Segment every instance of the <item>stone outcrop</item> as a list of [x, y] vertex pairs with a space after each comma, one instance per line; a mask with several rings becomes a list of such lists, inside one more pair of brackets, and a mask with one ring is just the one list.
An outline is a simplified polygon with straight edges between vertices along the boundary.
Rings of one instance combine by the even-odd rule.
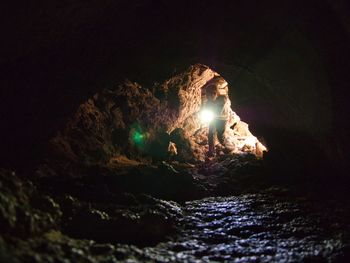
[[[126, 250], [130, 244], [142, 246], [154, 244], [166, 240], [169, 235], [174, 233], [183, 215], [181, 206], [175, 202], [162, 200], [143, 194], [117, 193], [107, 187], [102, 179], [94, 183], [68, 178], [71, 181], [62, 183], [59, 178], [49, 177], [55, 181], [37, 180], [32, 181], [20, 177], [12, 171], [0, 169], [0, 262], [65, 262], [66, 245], [70, 242], [73, 247], [72, 261], [79, 262], [86, 262], [87, 258], [83, 260], [74, 256], [107, 254], [115, 248], [110, 243], [125, 247], [119, 243], [127, 243]], [[88, 250], [77, 249], [80, 240], [89, 240], [85, 245], [89, 244]], [[55, 260], [49, 259], [44, 256], [46, 252], [54, 255]]]
[[[161, 160], [171, 157], [183, 161], [196, 161], [204, 159], [207, 148], [207, 126], [201, 124], [198, 116], [205, 99], [205, 87], [209, 84], [215, 84], [222, 95], [228, 95], [228, 89], [227, 82], [218, 74], [205, 65], [198, 64], [191, 67], [186, 71], [167, 80], [162, 84], [158, 84], [150, 89], [145, 88], [134, 82], [127, 81], [115, 87], [104, 89], [82, 104], [68, 121], [65, 127], [51, 140], [50, 144], [54, 159], [67, 159], [71, 161], [86, 164], [94, 164], [107, 163], [114, 157], [124, 155], [128, 158], [141, 160], [149, 158], [156, 160]], [[244, 151], [256, 153], [256, 145], [261, 143], [249, 132], [248, 126], [230, 109], [234, 121], [229, 125], [236, 125], [226, 130], [229, 143], [234, 146], [231, 153], [238, 153]], [[167, 152], [171, 141], [172, 153]]]

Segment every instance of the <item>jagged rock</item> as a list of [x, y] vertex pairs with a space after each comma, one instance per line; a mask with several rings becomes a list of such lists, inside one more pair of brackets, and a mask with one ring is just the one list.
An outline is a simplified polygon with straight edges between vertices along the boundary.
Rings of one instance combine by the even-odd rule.
[[[170, 141], [176, 148], [177, 155], [171, 157], [181, 161], [189, 161], [204, 160], [207, 149], [207, 136], [208, 128], [200, 123], [198, 114], [206, 99], [205, 94], [206, 86], [214, 83], [218, 88], [221, 94], [227, 95], [228, 89], [227, 82], [218, 74], [205, 65], [198, 64], [190, 67], [187, 71], [170, 78], [162, 84], [158, 84], [150, 89], [145, 88], [134, 82], [126, 81], [117, 86], [104, 89], [79, 106], [76, 112], [68, 121], [64, 129], [60, 130], [50, 143], [52, 149], [51, 166], [67, 167], [67, 163], [72, 162], [86, 165], [103, 164], [109, 163], [111, 159], [124, 155], [131, 159], [153, 158], [153, 160], [164, 160], [169, 156], [168, 151]], [[233, 145], [230, 150], [255, 152], [255, 144], [257, 140], [249, 131], [248, 126], [229, 108], [233, 117], [228, 126], [235, 124], [234, 129], [227, 129], [227, 136], [232, 139], [226, 145]], [[258, 152], [262, 152], [265, 148], [261, 147]], [[227, 99], [228, 107], [231, 100]], [[254, 143], [250, 142], [254, 138]]]
[[79, 106], [77, 111], [68, 122], [65, 128], [56, 135], [51, 141], [51, 145], [55, 154], [61, 156], [67, 157], [71, 160], [86, 163], [102, 163], [108, 160], [113, 156], [126, 151], [130, 145], [130, 130], [134, 128], [136, 124], [146, 129], [152, 117], [157, 110], [160, 102], [151, 94], [149, 90], [143, 88], [137, 84], [127, 81], [114, 89], [106, 89], [101, 92], [96, 94], [86, 102]]
[[166, 123], [167, 131], [170, 132], [177, 128], [183, 128], [185, 121], [199, 111], [202, 103], [202, 89], [209, 80], [213, 79], [213, 77], [218, 75], [218, 74], [205, 65], [198, 64], [193, 66], [192, 66], [186, 71], [171, 78], [158, 88], [156, 92], [163, 94], [161, 102], [162, 106], [168, 116]]
[[[113, 242], [143, 244], [143, 242], [153, 243], [163, 240], [171, 233], [175, 230], [176, 223], [182, 216], [181, 208], [174, 202], [163, 201], [149, 196], [141, 196], [137, 205], [122, 206], [120, 205], [114, 206], [111, 204], [92, 204], [81, 201], [80, 209], [73, 213], [65, 228], [65, 232], [76, 238], [86, 238], [102, 242]], [[101, 250], [95, 248], [93, 253], [99, 253], [95, 250]]]
[[[12, 171], [4, 170], [0, 170], [0, 177], [0, 234], [5, 235], [17, 235], [21, 236], [38, 235], [48, 230], [57, 228], [62, 214], [59, 207], [52, 198], [45, 196], [43, 197], [39, 195], [31, 182], [22, 180]], [[39, 205], [37, 200], [41, 200]]]
[[170, 135], [170, 138], [172, 142], [176, 145], [177, 149], [177, 159], [181, 161], [189, 161], [187, 160], [193, 161], [194, 159], [193, 149], [191, 143], [191, 141], [187, 135], [186, 137], [186, 131], [180, 128], [176, 128]]
[[91, 247], [90, 248], [91, 253], [94, 254], [108, 254], [113, 252], [115, 248], [113, 245], [109, 244], [96, 244]]

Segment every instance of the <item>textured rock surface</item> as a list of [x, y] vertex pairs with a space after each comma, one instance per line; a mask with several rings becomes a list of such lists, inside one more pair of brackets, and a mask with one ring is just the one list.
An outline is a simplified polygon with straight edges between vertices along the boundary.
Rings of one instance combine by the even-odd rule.
[[[214, 261], [241, 262], [302, 262], [307, 261], [346, 262], [349, 257], [350, 237], [349, 232], [350, 208], [348, 203], [339, 196], [322, 191], [323, 198], [312, 200], [313, 196], [305, 197], [307, 189], [300, 192], [286, 190], [277, 179], [262, 168], [263, 161], [256, 159], [254, 155], [248, 153], [240, 155], [222, 155], [209, 162], [192, 165], [176, 161], [160, 163], [157, 167], [124, 160], [123, 169], [116, 169], [109, 167], [89, 167], [89, 175], [78, 178], [67, 176], [33, 177], [33, 181], [25, 180], [10, 171], [2, 170], [0, 174], [0, 262], [184, 262], [210, 262]], [[179, 200], [181, 204], [167, 200]], [[308, 189], [315, 189], [314, 183]]]
[[[200, 124], [198, 114], [205, 98], [204, 92], [207, 83], [215, 83], [221, 88], [220, 84], [227, 84], [223, 78], [206, 66], [198, 64], [191, 67], [186, 71], [167, 80], [162, 84], [157, 84], [151, 89], [146, 89], [135, 83], [127, 81], [113, 88], [107, 88], [96, 94], [78, 108], [76, 112], [68, 121], [64, 129], [60, 131], [50, 142], [50, 147], [52, 151], [51, 166], [69, 167], [68, 163], [79, 163], [84, 165], [107, 164], [115, 157], [125, 155], [130, 159], [149, 158], [156, 160], [163, 160], [169, 157], [168, 148], [170, 141], [174, 142], [173, 147], [176, 152], [172, 157], [181, 161], [189, 161], [194, 162], [204, 159], [207, 148], [207, 127]], [[248, 151], [255, 152], [255, 144], [259, 141], [249, 142], [250, 148], [244, 148], [248, 141], [246, 140], [249, 136], [256, 140], [249, 131], [248, 126], [235, 115], [236, 126], [227, 133], [231, 139], [231, 143], [235, 144], [238, 151]], [[221, 90], [227, 95], [227, 86]]]
[[0, 170], [0, 235], [12, 235], [19, 236], [23, 238], [39, 235], [50, 229], [56, 229], [59, 225], [62, 214], [58, 204], [49, 196], [39, 194], [35, 186], [29, 181], [18, 178], [14, 172], [6, 170]]
[[270, 189], [260, 193], [243, 195], [228, 198], [216, 197], [186, 203], [185, 210], [186, 216], [183, 221], [182, 230], [174, 241], [160, 244], [153, 248], [147, 248], [145, 252], [150, 260], [158, 260], [162, 262], [245, 262], [303, 262], [307, 261], [314, 262], [323, 261], [334, 262], [346, 260], [346, 252], [349, 248], [349, 240], [341, 233], [347, 226], [346, 219], [342, 217], [344, 210], [339, 206], [334, 211], [333, 204], [316, 204], [312, 202], [290, 196], [282, 189]]
[[155, 244], [166, 239], [168, 235], [175, 233], [176, 227], [183, 215], [181, 207], [176, 202], [162, 200], [143, 194], [135, 195], [116, 191], [113, 187], [108, 187], [102, 180], [92, 184], [91, 178], [88, 182], [74, 179], [68, 182], [37, 180], [34, 183], [28, 180], [23, 180], [10, 171], [0, 170], [0, 262], [68, 262], [84, 262], [88, 260], [95, 262], [99, 255], [107, 255], [118, 254], [117, 249], [121, 248], [120, 253], [130, 254], [134, 247], [127, 245], [123, 246], [119, 243], [136, 244], [140, 246]]
[[[44, 153], [42, 147], [57, 129], [63, 126], [66, 117], [74, 113], [78, 105], [100, 89], [104, 83], [117, 83], [126, 76], [140, 83], [164, 80], [171, 75], [174, 69], [180, 69], [197, 62], [205, 63], [218, 72], [235, 88], [230, 89], [235, 108], [244, 121], [254, 125], [267, 140], [268, 144], [286, 158], [294, 158], [294, 154], [289, 155], [283, 150], [309, 135], [309, 131], [320, 135], [318, 145], [335, 167], [348, 166], [349, 130], [344, 120], [349, 114], [349, 77], [347, 73], [350, 63], [348, 24], [344, 19], [349, 8], [346, 0], [340, 0], [341, 4], [328, 0], [257, 2], [253, 5], [240, 2], [223, 1], [220, 5], [214, 1], [189, 5], [185, 2], [163, 2], [157, 9], [153, 8], [154, 2], [149, 0], [133, 2], [127, 1], [92, 1], [87, 4], [81, 1], [65, 2], [54, 0], [49, 3], [29, 4], [21, 10], [14, 3], [6, 15], [4, 46], [4, 65], [9, 65], [3, 77], [3, 88], [1, 108], [2, 118], [5, 122], [1, 130], [2, 143], [0, 163], [6, 167], [24, 164], [32, 165], [32, 160]], [[283, 139], [296, 129], [301, 132], [291, 140]], [[206, 19], [214, 14], [220, 14], [221, 19]], [[349, 169], [343, 170], [346, 176]], [[285, 141], [292, 142], [284, 146]]]
[[[192, 182], [177, 175], [190, 169], [187, 164], [174, 162], [153, 167], [139, 167], [133, 170], [127, 166], [138, 166], [141, 160], [131, 160], [119, 155], [128, 147], [128, 136], [123, 136], [124, 120], [120, 109], [111, 110], [118, 120], [114, 133], [103, 127], [110, 125], [110, 112], [104, 113], [105, 106], [94, 103], [86, 106], [94, 117], [81, 116], [92, 134], [81, 128], [59, 141], [51, 162], [55, 159], [52, 168], [63, 167], [62, 175], [95, 174], [85, 182], [80, 179], [63, 181], [61, 188], [54, 180], [43, 186], [39, 195], [30, 182], [13, 175], [10, 171], [0, 172], [0, 262], [66, 262], [165, 261], [224, 260], [230, 252], [236, 261], [282, 260], [289, 261], [333, 261], [348, 262], [349, 218], [348, 205], [331, 186], [335, 182], [348, 190], [350, 132], [346, 121], [349, 114], [350, 50], [349, 40], [348, 5], [346, 0], [274, 1], [254, 1], [253, 5], [246, 1], [197, 1], [157, 1], [156, 6], [154, 0], [130, 1], [65, 1], [51, 0], [19, 5], [15, 3], [6, 5], [12, 7], [5, 12], [3, 45], [5, 66], [1, 94], [1, 166], [21, 169], [27, 178], [27, 166], [34, 168], [39, 158], [47, 155], [42, 147], [57, 128], [63, 126], [66, 117], [75, 112], [77, 106], [102, 87], [101, 82], [121, 83], [113, 80], [129, 76], [138, 82], [159, 80], [169, 76], [174, 68], [189, 65], [198, 61], [208, 64], [222, 74], [235, 87], [230, 89], [237, 110], [246, 122], [261, 126], [259, 132], [265, 136], [275, 158], [270, 159], [269, 167], [278, 167], [276, 174], [282, 180], [294, 183], [296, 178], [311, 185], [310, 191], [316, 193], [315, 186], [320, 185], [335, 197], [311, 202], [294, 197], [286, 200], [283, 190], [268, 191], [246, 195], [240, 194], [240, 180], [246, 179], [243, 189], [265, 182], [269, 173], [250, 176], [256, 170], [255, 161], [225, 157], [216, 163], [191, 167], [194, 177], [211, 193], [236, 193], [236, 197], [203, 199], [186, 204], [184, 225], [189, 229], [173, 239], [180, 245], [164, 243], [153, 249], [141, 249], [131, 245], [100, 243], [90, 239], [75, 239], [57, 229], [60, 219], [67, 226], [86, 212], [90, 223], [100, 226], [123, 216], [100, 205], [118, 200], [118, 207], [132, 206], [135, 211], [124, 210], [130, 215], [149, 216], [137, 203], [149, 208], [149, 201], [134, 201], [140, 197], [123, 197], [118, 189], [121, 185], [132, 186], [137, 191], [152, 191], [173, 196], [175, 191], [191, 192]], [[184, 161], [201, 155], [202, 151], [180, 134], [179, 154]], [[113, 167], [122, 166], [124, 174], [117, 174], [118, 180], [112, 181], [113, 172], [106, 178], [94, 165], [110, 161]], [[191, 116], [185, 120], [185, 131], [196, 127], [195, 119]], [[164, 140], [153, 142], [151, 148], [165, 148], [167, 136], [162, 132]], [[86, 227], [81, 226], [80, 236], [93, 237]], [[70, 174], [72, 162], [89, 164], [85, 167], [79, 166]], [[231, 234], [226, 240], [229, 244], [219, 244], [222, 233]], [[195, 142], [206, 144], [204, 130]], [[339, 180], [336, 170], [343, 170], [347, 180]], [[139, 227], [138, 220], [127, 220], [128, 224]], [[323, 166], [324, 160], [332, 163], [332, 167]], [[158, 221], [163, 227], [166, 214]], [[128, 150], [131, 158], [139, 154]], [[154, 157], [161, 159], [163, 150]], [[54, 193], [63, 188], [67, 193]], [[263, 248], [263, 256], [256, 246]], [[324, 196], [325, 191], [321, 191], [318, 197]], [[78, 136], [85, 142], [80, 145]], [[118, 142], [118, 148], [110, 143]]]
[[[59, 192], [60, 187], [56, 186], [56, 193], [41, 183], [38, 188], [45, 187], [47, 192], [51, 192], [52, 197], [36, 195], [27, 191], [30, 187], [21, 185], [20, 199], [4, 201], [4, 196], [11, 197], [16, 196], [14, 186], [22, 184], [22, 180], [4, 173], [7, 177], [0, 177], [2, 188], [1, 203], [0, 262], [160, 262], [250, 262], [254, 261], [265, 262], [348, 262], [350, 244], [348, 224], [350, 218], [348, 204], [329, 200], [315, 201], [293, 194], [282, 188], [272, 188], [247, 194], [239, 194], [229, 197], [214, 197], [186, 202], [182, 207], [174, 202], [159, 200], [146, 195], [137, 196], [130, 194], [119, 196], [106, 187], [103, 192], [86, 184], [79, 190], [77, 186], [61, 188], [75, 193], [76, 197]], [[51, 225], [41, 226], [39, 231], [33, 232], [29, 226], [9, 209], [3, 208], [12, 204], [16, 207], [16, 211], [23, 210], [35, 219], [36, 224], [46, 222], [47, 217], [53, 217]], [[3, 225], [3, 218], [14, 217], [15, 227]], [[40, 208], [34, 208], [33, 204], [22, 200], [40, 198]], [[54, 217], [55, 213], [61, 216]]]
[[51, 144], [56, 155], [67, 157], [73, 161], [79, 161], [85, 163], [104, 163], [113, 156], [121, 152], [125, 153], [129, 146], [129, 133], [133, 125], [149, 127], [150, 120], [153, 120], [155, 124], [153, 128], [157, 128], [157, 119], [162, 116], [155, 114], [159, 112], [159, 102], [148, 90], [141, 87], [137, 84], [128, 81], [112, 90], [106, 89], [97, 94], [86, 102], [79, 106], [78, 110], [69, 120], [64, 130], [60, 131], [56, 137], [52, 139]]

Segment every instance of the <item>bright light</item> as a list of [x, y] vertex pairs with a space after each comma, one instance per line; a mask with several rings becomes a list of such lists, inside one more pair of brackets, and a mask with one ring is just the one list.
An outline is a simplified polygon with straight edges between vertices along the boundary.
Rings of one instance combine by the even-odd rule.
[[137, 145], [142, 143], [144, 138], [144, 135], [137, 131], [136, 131], [132, 134], [132, 138], [135, 144], [137, 144]]
[[201, 122], [205, 124], [208, 123], [209, 123], [214, 119], [214, 115], [213, 112], [207, 109], [205, 109], [201, 111], [199, 115]]
[[253, 136], [249, 136], [249, 137], [245, 139], [245, 145], [249, 146], [250, 147], [255, 147], [257, 140], [257, 138]]

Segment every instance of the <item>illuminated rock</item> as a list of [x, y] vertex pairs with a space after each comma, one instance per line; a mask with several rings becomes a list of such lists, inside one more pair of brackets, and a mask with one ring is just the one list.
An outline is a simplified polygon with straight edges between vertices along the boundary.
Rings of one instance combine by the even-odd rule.
[[[226, 106], [228, 115], [232, 116], [227, 124], [225, 135], [225, 146], [217, 145], [218, 151], [225, 149], [229, 152], [238, 154], [244, 152], [250, 152], [262, 158], [263, 152], [267, 150], [249, 130], [247, 123], [243, 122], [240, 118], [231, 108], [231, 102], [228, 95], [229, 89], [228, 83], [217, 73], [205, 66], [201, 65], [194, 65], [186, 72], [176, 76], [165, 82], [162, 87], [166, 94], [172, 93], [175, 98], [171, 96], [165, 96], [168, 100], [166, 103], [169, 111], [175, 110], [170, 102], [169, 97], [176, 102], [175, 113], [169, 115], [178, 117], [175, 121], [171, 121], [167, 127], [170, 132], [175, 128], [179, 128], [184, 131], [184, 135], [188, 140], [195, 158], [199, 160], [204, 160], [207, 150], [208, 120], [205, 124], [201, 119], [201, 110], [206, 101], [206, 87], [213, 84], [217, 87], [219, 94], [227, 97]], [[181, 153], [181, 145], [178, 149]], [[181, 155], [180, 159], [184, 158]]]
[[[183, 161], [204, 160], [207, 149], [208, 124], [203, 125], [199, 118], [199, 113], [206, 100], [205, 92], [207, 85], [216, 85], [220, 94], [227, 97], [227, 111], [232, 117], [227, 124], [225, 135], [225, 145], [218, 147], [232, 153], [249, 152], [256, 154], [258, 140], [250, 132], [247, 124], [240, 120], [239, 116], [231, 109], [231, 102], [228, 96], [229, 85], [220, 75], [204, 65], [196, 64], [184, 72], [176, 75], [167, 80], [162, 84], [157, 84], [152, 89], [147, 89], [134, 82], [126, 81], [112, 88], [104, 89], [79, 106], [76, 112], [68, 121], [65, 128], [58, 132], [56, 136], [51, 140], [51, 147], [55, 157], [63, 157], [75, 161], [89, 164], [108, 163], [111, 158], [121, 155], [125, 155], [129, 158], [141, 158], [149, 156], [158, 160], [163, 159], [170, 155]], [[259, 156], [265, 150], [264, 146], [259, 144]], [[175, 144], [169, 149], [177, 149], [168, 153], [169, 143]]]

